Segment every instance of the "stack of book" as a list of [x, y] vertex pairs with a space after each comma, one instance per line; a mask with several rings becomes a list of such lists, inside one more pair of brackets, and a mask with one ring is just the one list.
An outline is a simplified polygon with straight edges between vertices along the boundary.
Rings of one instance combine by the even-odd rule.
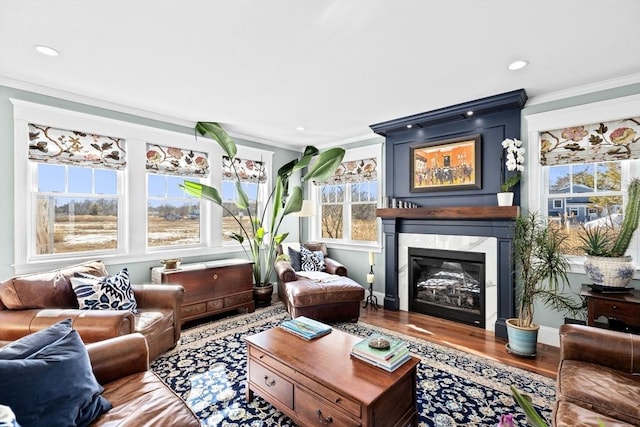
[[[401, 340], [378, 334], [374, 334], [368, 338], [361, 341], [354, 345], [351, 351], [351, 356], [390, 372], [394, 371], [411, 358], [407, 346]], [[381, 341], [390, 344], [385, 348], [376, 348]]]
[[330, 326], [312, 319], [302, 316], [289, 320], [284, 321], [280, 325], [281, 328], [306, 340], [309, 340], [323, 336], [330, 333], [332, 329]]

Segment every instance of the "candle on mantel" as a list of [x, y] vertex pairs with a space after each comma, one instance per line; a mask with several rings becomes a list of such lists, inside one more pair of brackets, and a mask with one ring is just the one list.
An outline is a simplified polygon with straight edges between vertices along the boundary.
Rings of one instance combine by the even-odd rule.
[[375, 265], [375, 261], [374, 254], [371, 250], [369, 253], [369, 263], [371, 266]]

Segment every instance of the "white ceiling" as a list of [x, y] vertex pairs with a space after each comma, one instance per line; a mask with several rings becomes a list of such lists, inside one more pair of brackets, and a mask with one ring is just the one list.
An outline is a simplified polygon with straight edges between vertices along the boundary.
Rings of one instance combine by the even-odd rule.
[[[368, 125], [522, 88], [526, 90], [530, 98], [612, 79], [626, 78], [640, 74], [640, 0], [523, 0], [325, 1], [89, 0], [0, 0], [0, 83], [15, 85], [26, 83], [119, 106], [117, 108], [192, 126], [197, 121], [218, 121], [233, 134], [288, 147], [353, 141], [373, 136]], [[44, 57], [32, 48], [41, 43], [61, 51], [58, 57]], [[507, 71], [507, 64], [522, 57], [531, 63], [520, 71]], [[305, 132], [296, 131], [297, 125], [307, 127]]]

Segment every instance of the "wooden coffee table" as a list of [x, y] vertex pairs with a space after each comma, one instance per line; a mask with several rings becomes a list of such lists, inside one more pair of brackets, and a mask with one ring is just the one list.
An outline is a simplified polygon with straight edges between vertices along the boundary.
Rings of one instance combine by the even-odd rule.
[[416, 373], [419, 359], [413, 357], [394, 372], [390, 373], [349, 356], [353, 345], [363, 339], [335, 329], [329, 334], [311, 341], [307, 341], [277, 327], [245, 338], [248, 348], [246, 399], [252, 401], [254, 391], [301, 426], [376, 426], [380, 427], [417, 425], [416, 396]]

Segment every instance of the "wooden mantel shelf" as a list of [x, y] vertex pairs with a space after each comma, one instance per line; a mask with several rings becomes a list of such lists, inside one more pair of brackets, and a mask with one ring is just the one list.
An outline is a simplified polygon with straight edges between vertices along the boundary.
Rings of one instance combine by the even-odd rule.
[[515, 219], [520, 213], [520, 206], [464, 206], [462, 207], [431, 207], [409, 208], [386, 208], [376, 209], [376, 216], [381, 218], [422, 219], [449, 219], [472, 220], [494, 220]]

